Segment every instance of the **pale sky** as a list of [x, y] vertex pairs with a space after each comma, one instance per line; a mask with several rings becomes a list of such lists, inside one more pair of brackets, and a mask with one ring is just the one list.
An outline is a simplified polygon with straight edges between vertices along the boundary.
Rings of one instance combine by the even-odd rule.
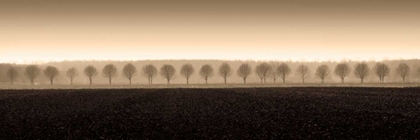
[[243, 1], [235, 0], [227, 2], [222, 0], [206, 1], [193, 1], [189, 0], [173, 1], [139, 1], [123, 0], [119, 1], [97, 0], [75, 0], [71, 1], [41, 0], [37, 1], [23, 0], [1, 0], [0, 5], [0, 62], [7, 63], [30, 63], [36, 61], [87, 60], [132, 60], [155, 59], [215, 59], [246, 60], [335, 60], [339, 61], [344, 59], [361, 60], [406, 59], [419, 58], [420, 54], [420, 3], [415, 1], [367, 0], [322, 0], [315, 2], [311, 0], [278, 1]]

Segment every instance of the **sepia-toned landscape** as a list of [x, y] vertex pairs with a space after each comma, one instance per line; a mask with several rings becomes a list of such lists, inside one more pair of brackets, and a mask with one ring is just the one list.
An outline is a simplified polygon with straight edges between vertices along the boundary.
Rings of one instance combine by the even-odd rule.
[[420, 139], [420, 2], [409, 0], [194, 0], [0, 0], [0, 140], [33, 139], [159, 139], [363, 139]]

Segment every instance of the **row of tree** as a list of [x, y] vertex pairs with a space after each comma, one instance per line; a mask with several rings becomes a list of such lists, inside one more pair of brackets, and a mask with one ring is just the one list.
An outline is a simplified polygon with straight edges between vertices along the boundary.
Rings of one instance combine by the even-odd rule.
[[[236, 74], [243, 79], [243, 82], [246, 83], [247, 78], [254, 73], [259, 77], [262, 83], [266, 83], [266, 81], [269, 77], [273, 78], [275, 83], [279, 76], [285, 84], [286, 78], [292, 73], [291, 69], [285, 62], [278, 65], [271, 65], [267, 63], [262, 63], [256, 66], [255, 70], [247, 63], [243, 63], [238, 67]], [[388, 65], [381, 63], [377, 63], [372, 69], [365, 63], [359, 63], [355, 65], [353, 72], [356, 77], [360, 79], [362, 84], [364, 80], [373, 71], [379, 79], [380, 83], [384, 83], [385, 77], [389, 75], [391, 70]], [[344, 83], [346, 77], [351, 74], [351, 67], [346, 63], [339, 63], [334, 69], [333, 73], [340, 78], [342, 83]], [[35, 81], [42, 73], [41, 69], [36, 65], [31, 65], [26, 67], [25, 71], [25, 75], [30, 81], [32, 85], [36, 82]], [[170, 81], [175, 78], [176, 70], [172, 65], [165, 64], [160, 69], [159, 74], [166, 79], [169, 85]], [[154, 65], [151, 64], [143, 66], [141, 73], [148, 79], [149, 84], [153, 84], [153, 78], [158, 75], [158, 70]], [[117, 76], [118, 72], [116, 66], [112, 64], [107, 64], [102, 70], [102, 75], [108, 79], [110, 86], [112, 83], [112, 79]], [[127, 63], [122, 70], [122, 75], [127, 78], [131, 86], [132, 78], [137, 75], [138, 72], [136, 67], [132, 63]], [[314, 74], [321, 79], [321, 83], [324, 83], [325, 78], [331, 75], [331, 71], [328, 65], [319, 65]], [[186, 83], [189, 84], [189, 79], [195, 72], [195, 68], [190, 64], [185, 64], [181, 66], [180, 75], [186, 79]], [[223, 63], [218, 70], [218, 75], [224, 79], [226, 85], [228, 77], [232, 75], [233, 71], [231, 67], [228, 63]], [[43, 70], [43, 74], [50, 80], [52, 86], [55, 78], [61, 73], [56, 67], [48, 66]], [[203, 65], [198, 74], [204, 79], [206, 84], [210, 77], [214, 76], [214, 71], [212, 65]], [[306, 80], [311, 73], [309, 67], [305, 65], [299, 65], [295, 71], [296, 75], [301, 78], [303, 84]], [[396, 69], [396, 73], [401, 77], [404, 83], [406, 78], [410, 73], [410, 67], [405, 63], [400, 63]], [[99, 73], [95, 66], [89, 65], [83, 71], [89, 80], [91, 86], [93, 80]], [[6, 73], [12, 85], [19, 74], [15, 67], [10, 67]], [[70, 84], [73, 85], [73, 79], [79, 75], [79, 71], [74, 67], [68, 69], [65, 74], [70, 80]], [[420, 69], [418, 71], [420, 74]]]

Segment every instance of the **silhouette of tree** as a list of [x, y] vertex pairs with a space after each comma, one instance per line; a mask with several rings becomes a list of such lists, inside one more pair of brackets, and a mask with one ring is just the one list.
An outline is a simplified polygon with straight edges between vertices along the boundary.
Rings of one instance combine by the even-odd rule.
[[14, 83], [14, 82], [18, 76], [18, 72], [16, 68], [12, 67], [10, 67], [7, 72], [8, 73], [6, 73], [9, 79], [10, 79], [11, 85], [15, 84]]
[[72, 86], [73, 84], [73, 79], [79, 75], [79, 73], [76, 68], [72, 67], [73, 68], [69, 68], [66, 73], [66, 76], [70, 79], [71, 83]]
[[286, 81], [286, 77], [290, 74], [291, 70], [289, 66], [287, 64], [283, 63], [277, 67], [276, 70], [275, 70], [278, 75], [282, 78], [284, 84]]
[[237, 71], [237, 75], [241, 77], [243, 79], [244, 83], [245, 84], [246, 84], [246, 80], [249, 75], [251, 75], [252, 71], [252, 69], [250, 65], [246, 63], [242, 64], [241, 64]]
[[87, 66], [84, 70], [85, 75], [89, 78], [90, 84], [91, 85], [92, 85], [92, 81], [93, 79], [98, 73], [97, 69], [93, 66], [92, 65], [88, 65], [90, 66]]
[[305, 79], [309, 77], [310, 73], [309, 75], [310, 71], [309, 73], [309, 67], [305, 65], [301, 65], [297, 67], [296, 71], [296, 75], [297, 75], [302, 79], [302, 83], [305, 83]]
[[323, 65], [319, 66], [316, 70], [315, 75], [317, 76], [321, 79], [321, 83], [324, 83], [325, 78], [328, 76], [329, 76], [330, 72], [330, 68], [326, 65]]
[[44, 70], [44, 74], [49, 78], [51, 86], [52, 84], [53, 86], [53, 81], [56, 77], [57, 76], [58, 76], [60, 72], [59, 71], [56, 67], [50, 66], [46, 66], [48, 67]]
[[207, 65], [203, 65], [200, 70], [200, 73], [199, 74], [205, 79], [206, 85], [208, 82], [208, 78], [213, 76], [214, 74], [213, 69], [211, 65], [205, 64]]
[[190, 64], [184, 64], [181, 68], [180, 74], [185, 78], [186, 78], [187, 82], [187, 86], [189, 83], [189, 79], [190, 77], [195, 71], [194, 67]]
[[256, 68], [255, 71], [258, 76], [260, 77], [261, 81], [262, 84], [264, 80], [264, 83], [266, 83], [266, 79], [271, 76], [272, 72], [271, 66], [267, 63], [261, 63], [263, 64], [259, 64]]
[[142, 69], [142, 72], [144, 76], [148, 79], [149, 84], [153, 84], [153, 78], [156, 77], [157, 73], [158, 72], [156, 67], [154, 65], [150, 64], [149, 65], [145, 65]]
[[384, 78], [389, 75], [390, 71], [390, 69], [386, 64], [382, 63], [377, 63], [373, 69], [373, 70], [375, 73], [379, 78], [380, 79], [380, 83], [384, 83]]
[[112, 79], [116, 76], [117, 72], [117, 70], [116, 66], [112, 64], [109, 64], [105, 66], [102, 71], [104, 77], [107, 77], [109, 81], [109, 85], [113, 84], [112, 83]]
[[356, 77], [361, 79], [361, 83], [363, 83], [365, 78], [366, 77], [370, 74], [369, 70], [369, 66], [365, 63], [358, 63], [355, 68], [354, 73]]
[[166, 79], [167, 79], [167, 84], [170, 84], [170, 80], [174, 79], [175, 77], [176, 70], [175, 69], [172, 65], [170, 65], [166, 64], [162, 66], [160, 70], [160, 75]]
[[125, 65], [122, 71], [123, 72], [123, 76], [129, 80], [129, 83], [131, 86], [132, 82], [132, 78], [137, 75], [137, 69], [133, 64], [129, 63]]
[[219, 68], [219, 74], [218, 72], [219, 76], [222, 76], [220, 77], [224, 78], [224, 83], [227, 84], [227, 79], [230, 75], [231, 77], [232, 71], [232, 70], [229, 64], [225, 63], [223, 63]]
[[344, 82], [345, 77], [349, 75], [351, 71], [351, 70], [350, 66], [346, 63], [340, 63], [342, 64], [338, 64], [335, 68], [334, 73], [338, 76], [340, 77], [341, 81], [341, 83], [345, 83]]
[[405, 63], [400, 63], [396, 69], [396, 71], [401, 77], [403, 81], [404, 84], [406, 79], [406, 78], [410, 73], [410, 67]]
[[34, 85], [35, 81], [36, 78], [40, 76], [41, 72], [40, 68], [38, 66], [34, 65], [29, 65], [31, 66], [27, 66], [25, 70], [25, 74], [29, 80], [30, 80], [32, 85]]
[[269, 62], [270, 68], [271, 66], [270, 70], [271, 68], [270, 72], [271, 72], [270, 76], [273, 80], [273, 83], [276, 83], [277, 78], [280, 76], [278, 72], [276, 70], [279, 66], [280, 65], [279, 62], [275, 61], [271, 61], [273, 62]]

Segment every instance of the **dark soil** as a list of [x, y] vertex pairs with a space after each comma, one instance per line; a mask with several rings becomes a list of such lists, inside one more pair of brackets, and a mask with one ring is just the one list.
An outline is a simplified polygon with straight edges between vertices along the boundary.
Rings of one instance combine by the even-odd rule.
[[0, 139], [411, 139], [420, 138], [420, 88], [388, 88], [322, 87], [300, 87], [293, 88], [193, 89], [93, 89], [71, 90], [0, 90]]

